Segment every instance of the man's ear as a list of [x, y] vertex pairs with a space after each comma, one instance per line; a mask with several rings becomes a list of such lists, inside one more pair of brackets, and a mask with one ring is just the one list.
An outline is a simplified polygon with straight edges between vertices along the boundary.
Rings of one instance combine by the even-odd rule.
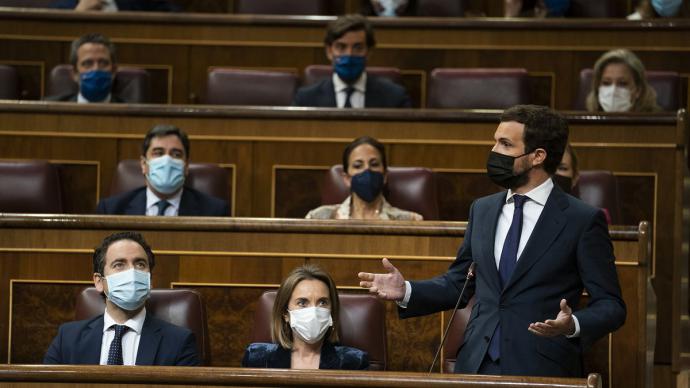
[[94, 285], [96, 289], [99, 293], [103, 293], [105, 291], [106, 285], [106, 280], [98, 273], [94, 273], [93, 276]]
[[78, 72], [75, 67], [72, 67], [72, 78], [78, 85], [80, 82], [80, 77]]
[[533, 167], [534, 166], [538, 164], [542, 164], [543, 165], [547, 156], [547, 152], [543, 149], [541, 148], [537, 148], [534, 152], [534, 158], [532, 162]]
[[142, 173], [145, 176], [147, 176], [148, 170], [148, 165], [144, 156], [140, 156], [140, 165]]
[[325, 51], [326, 55], [329, 60], [329, 61], [333, 62], [334, 58], [334, 56], [332, 51], [332, 47], [331, 45], [327, 45], [326, 47], [325, 45]]

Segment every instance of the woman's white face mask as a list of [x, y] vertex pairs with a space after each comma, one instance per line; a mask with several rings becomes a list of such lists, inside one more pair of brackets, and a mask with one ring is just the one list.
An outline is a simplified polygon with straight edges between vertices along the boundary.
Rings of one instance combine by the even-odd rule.
[[617, 86], [614, 84], [610, 84], [612, 85], [600, 86], [598, 90], [598, 102], [605, 112], [626, 112], [630, 111], [632, 107], [631, 94], [630, 90], [628, 88]]
[[289, 323], [294, 333], [306, 343], [313, 344], [319, 341], [323, 338], [329, 327], [333, 325], [330, 309], [319, 307], [309, 307], [300, 309], [288, 310], [289, 316]]

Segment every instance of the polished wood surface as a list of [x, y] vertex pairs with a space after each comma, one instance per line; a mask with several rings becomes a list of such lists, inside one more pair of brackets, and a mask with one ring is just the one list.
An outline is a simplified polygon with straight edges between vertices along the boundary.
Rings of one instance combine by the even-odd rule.
[[[119, 63], [146, 68], [153, 72], [156, 84], [166, 89], [164, 98], [174, 103], [191, 103], [199, 101], [204, 94], [208, 68], [216, 66], [290, 71], [300, 74], [307, 65], [327, 63], [322, 43], [326, 24], [334, 18], [330, 16], [286, 16], [134, 13], [90, 14], [45, 10], [19, 10], [0, 8], [0, 41], [5, 49], [0, 52], [0, 63], [11, 63], [19, 67], [30, 85], [43, 85], [50, 69], [59, 64], [68, 62], [69, 42], [84, 33], [98, 31], [110, 36], [118, 46]], [[534, 94], [546, 95], [548, 103], [559, 109], [571, 109], [576, 96], [580, 69], [589, 68], [603, 52], [616, 47], [624, 47], [634, 50], [650, 70], [672, 70], [683, 74], [685, 93], [690, 61], [690, 21], [654, 19], [650, 21], [556, 19], [388, 18], [373, 19], [378, 45], [370, 58], [369, 65], [400, 67], [405, 83], [416, 83], [411, 92], [425, 102], [427, 80], [431, 70], [440, 67], [522, 67], [527, 69], [537, 89], [548, 88]], [[31, 90], [33, 96], [41, 91]]]
[[[454, 222], [384, 222], [219, 218], [175, 218], [0, 214], [0, 295], [5, 295], [0, 302], [0, 349], [6, 349], [12, 363], [38, 363], [60, 324], [73, 319], [73, 297], [91, 279], [91, 252], [104, 236], [114, 231], [133, 230], [141, 231], [154, 249], [157, 263], [152, 278], [155, 288], [192, 288], [201, 293], [206, 304], [213, 366], [238, 366], [244, 348], [249, 342], [255, 302], [263, 290], [276, 287], [292, 268], [303, 263], [317, 263], [332, 275], [341, 292], [360, 292], [356, 273], [360, 271], [381, 271], [381, 257], [389, 257], [403, 273], [414, 279], [428, 278], [442, 273], [453, 259], [464, 234], [466, 224]], [[615, 226], [610, 228], [624, 299], [629, 309], [625, 325], [610, 337], [596, 344], [592, 352], [587, 353], [589, 364], [605, 377], [605, 386], [643, 387], [649, 366], [646, 355], [649, 350], [646, 340], [651, 334], [647, 316], [651, 314], [646, 296], [650, 262], [649, 225], [645, 222], [639, 226]], [[400, 321], [394, 304], [387, 303], [388, 369], [395, 371], [427, 371], [440, 337], [445, 313]]]
[[601, 386], [600, 376], [593, 373], [582, 379], [503, 376], [448, 375], [417, 373], [313, 370], [255, 369], [184, 367], [64, 366], [9, 365], [0, 367], [0, 380], [3, 386], [29, 386], [20, 383], [63, 384], [71, 384], [78, 387], [89, 386], [100, 386], [104, 384], [119, 384], [119, 386], [153, 386], [157, 385], [197, 387], [230, 385], [236, 387], [267, 386], [303, 387], [421, 387], [465, 387], [469, 388], [490, 387], [515, 388], [521, 387], [596, 388]]

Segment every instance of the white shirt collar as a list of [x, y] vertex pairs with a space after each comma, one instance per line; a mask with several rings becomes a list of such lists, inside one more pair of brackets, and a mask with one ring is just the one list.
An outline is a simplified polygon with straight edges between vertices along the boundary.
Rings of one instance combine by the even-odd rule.
[[[333, 72], [332, 78], [334, 85], [335, 93], [340, 92], [345, 90], [350, 85], [341, 80], [337, 73]], [[366, 89], [366, 85], [367, 75], [365, 70], [356, 82], [351, 85], [355, 90], [360, 92], [365, 93]]]
[[[145, 306], [142, 310], [133, 317], [127, 320], [124, 324], [125, 325], [138, 334], [140, 334], [143, 326], [146, 315], [146, 309]], [[111, 317], [106, 307], [104, 314], [104, 324], [103, 331], [104, 333], [109, 330], [112, 326], [118, 323]]]
[[[91, 103], [91, 101], [87, 100], [80, 92], [77, 97], [77, 102], [80, 103]], [[107, 97], [102, 101], [98, 101], [98, 102], [103, 103], [110, 103], [111, 101], [111, 94], [109, 93]]]
[[[541, 205], [541, 206], [545, 206], [547, 200], [554, 186], [553, 180], [550, 177], [543, 182], [543, 183], [524, 194], [532, 201], [537, 203]], [[509, 189], [506, 198], [506, 203], [512, 202], [512, 197], [516, 194]]]
[[[146, 209], [148, 210], [162, 199], [157, 196], [147, 185], [146, 190]], [[185, 188], [180, 189], [175, 195], [167, 199], [167, 200], [174, 209], [179, 210], [181, 199], [182, 194]]]

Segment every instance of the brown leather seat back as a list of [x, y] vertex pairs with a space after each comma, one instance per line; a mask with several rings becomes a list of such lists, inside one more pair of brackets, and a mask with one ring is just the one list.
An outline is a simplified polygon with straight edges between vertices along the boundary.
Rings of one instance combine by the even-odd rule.
[[505, 109], [518, 104], [528, 104], [530, 97], [528, 74], [525, 69], [497, 68], [437, 68], [432, 71], [429, 84], [429, 93], [427, 101], [428, 108], [477, 109]]
[[465, 308], [458, 310], [453, 320], [453, 322], [449, 330], [443, 350], [443, 357], [444, 361], [442, 367], [442, 373], [453, 373], [456, 361], [457, 354], [464, 340], [464, 333], [470, 317], [472, 308], [476, 302], [473, 296], [470, 300]]
[[[186, 179], [186, 185], [202, 192], [221, 199], [231, 201], [230, 184], [230, 174], [228, 170], [211, 163], [189, 163], [189, 173]], [[144, 175], [142, 174], [139, 160], [130, 159], [119, 162], [111, 184], [110, 195], [114, 195], [136, 189], [145, 185], [146, 183]]]
[[[127, 102], [132, 103], [144, 103], [151, 102], [151, 84], [150, 75], [146, 70], [132, 67], [118, 67], [112, 87], [113, 93]], [[47, 96], [55, 96], [79, 92], [79, 85], [73, 80], [72, 65], [68, 64], [62, 64], [54, 67], [50, 73], [47, 85]]]
[[204, 103], [208, 104], [229, 105], [281, 106], [287, 106], [291, 105], [296, 89], [298, 81], [297, 75], [288, 72], [247, 70], [226, 68], [212, 68], [208, 74]]
[[[386, 341], [385, 308], [382, 302], [372, 295], [366, 294], [359, 294], [339, 293], [340, 305], [340, 344], [360, 349], [368, 353], [370, 365], [370, 370], [387, 370], [387, 348]], [[251, 342], [271, 342], [271, 320], [272, 310], [276, 295], [276, 291], [266, 291], [260, 296], [256, 308]]]
[[[200, 362], [204, 365], [210, 365], [211, 361], [210, 347], [205, 306], [200, 294], [195, 291], [186, 289], [153, 289], [149, 298], [146, 303], [147, 314], [150, 314], [159, 319], [188, 329], [195, 334]], [[77, 297], [75, 311], [75, 320], [89, 319], [103, 313], [105, 309], [104, 297], [93, 287], [84, 289]]]
[[[675, 111], [681, 107], [682, 93], [680, 84], [681, 78], [677, 72], [667, 71], [647, 71], [646, 74], [648, 83], [655, 91], [657, 95], [657, 104], [665, 111]], [[578, 110], [586, 110], [586, 99], [592, 87], [593, 69], [583, 69], [580, 73], [578, 93], [573, 109]]]
[[[324, 79], [332, 76], [333, 71], [333, 67], [329, 65], [308, 65], [304, 71], [304, 85], [310, 85], [319, 82]], [[393, 82], [400, 84], [402, 83], [402, 78], [400, 70], [394, 67], [384, 67], [368, 66], [365, 71], [370, 74], [385, 78], [387, 78]]]
[[577, 184], [573, 191], [573, 194], [589, 205], [600, 208], [606, 209], [610, 215], [612, 224], [616, 225], [621, 224], [622, 220], [618, 189], [618, 181], [611, 171], [589, 170], [586, 171], [580, 171], [580, 176]]
[[62, 213], [63, 209], [60, 178], [57, 167], [45, 161], [31, 160], [29, 161], [0, 161], [0, 212], [31, 213]]
[[[388, 167], [388, 174], [386, 187], [384, 191], [384, 195], [390, 204], [401, 209], [413, 211], [422, 215], [425, 220], [439, 220], [438, 200], [436, 182], [434, 173], [430, 169], [419, 167]], [[342, 179], [342, 165], [333, 165], [325, 175], [321, 193], [322, 204], [339, 204], [350, 194]]]
[[0, 65], [0, 99], [16, 100], [20, 98], [19, 76], [17, 71], [14, 67], [5, 65]]

